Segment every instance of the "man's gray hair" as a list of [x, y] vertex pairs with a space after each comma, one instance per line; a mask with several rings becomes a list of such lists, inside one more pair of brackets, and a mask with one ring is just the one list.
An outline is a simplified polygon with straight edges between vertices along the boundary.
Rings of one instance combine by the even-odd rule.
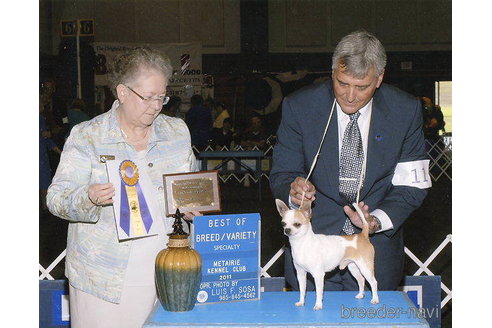
[[340, 67], [344, 67], [345, 72], [357, 78], [363, 79], [367, 74], [371, 67], [373, 67], [377, 76], [382, 74], [386, 65], [386, 53], [384, 48], [380, 41], [375, 36], [364, 30], [360, 30], [343, 37], [336, 47], [332, 59], [332, 71]]

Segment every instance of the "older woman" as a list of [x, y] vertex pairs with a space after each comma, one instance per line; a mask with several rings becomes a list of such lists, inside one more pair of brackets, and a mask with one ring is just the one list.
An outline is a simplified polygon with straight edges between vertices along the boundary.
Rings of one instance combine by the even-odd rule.
[[[48, 207], [53, 214], [70, 222], [67, 241], [66, 272], [70, 286], [70, 311], [72, 327], [140, 327], [151, 310], [156, 300], [154, 280], [154, 261], [158, 251], [166, 246], [167, 233], [171, 231], [172, 218], [166, 218], [162, 174], [195, 171], [197, 166], [190, 143], [190, 135], [186, 125], [181, 119], [159, 115], [162, 106], [167, 102], [166, 89], [172, 70], [169, 59], [156, 51], [145, 49], [135, 49], [116, 58], [110, 79], [111, 87], [117, 98], [112, 107], [108, 112], [75, 126], [65, 144], [56, 174], [48, 191]], [[129, 159], [137, 164], [140, 175], [147, 175], [152, 183], [151, 190], [145, 195], [147, 204], [154, 216], [154, 222], [159, 234], [119, 242], [112, 203], [116, 188], [109, 182], [104, 159]]]

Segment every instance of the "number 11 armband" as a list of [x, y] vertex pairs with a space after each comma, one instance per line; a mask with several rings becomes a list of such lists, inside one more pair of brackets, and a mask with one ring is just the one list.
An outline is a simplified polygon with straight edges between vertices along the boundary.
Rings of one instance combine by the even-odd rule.
[[405, 162], [401, 162], [396, 165], [392, 182], [393, 186], [404, 186], [415, 187], [420, 189], [424, 189], [432, 187], [431, 179], [429, 173], [429, 166], [430, 160], [426, 160], [421, 160]]

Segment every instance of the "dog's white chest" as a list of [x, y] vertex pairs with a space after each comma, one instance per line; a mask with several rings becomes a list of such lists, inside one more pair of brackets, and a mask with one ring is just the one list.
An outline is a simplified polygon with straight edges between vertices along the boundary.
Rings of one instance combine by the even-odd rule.
[[293, 260], [296, 265], [300, 266], [305, 270], [311, 273], [314, 271], [321, 271], [325, 272], [332, 271], [337, 266], [338, 266], [344, 255], [345, 251], [344, 242], [342, 238], [337, 236], [313, 235], [305, 240], [301, 240], [291, 243]]

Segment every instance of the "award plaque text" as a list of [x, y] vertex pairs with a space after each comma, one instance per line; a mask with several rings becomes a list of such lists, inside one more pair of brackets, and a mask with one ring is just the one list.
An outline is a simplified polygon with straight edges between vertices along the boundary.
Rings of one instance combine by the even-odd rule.
[[177, 208], [182, 213], [186, 212], [199, 211], [203, 213], [217, 212], [221, 211], [220, 194], [218, 182], [218, 171], [204, 171], [200, 172], [163, 175], [165, 191], [165, 197], [167, 208], [167, 215], [169, 216], [175, 213]]

